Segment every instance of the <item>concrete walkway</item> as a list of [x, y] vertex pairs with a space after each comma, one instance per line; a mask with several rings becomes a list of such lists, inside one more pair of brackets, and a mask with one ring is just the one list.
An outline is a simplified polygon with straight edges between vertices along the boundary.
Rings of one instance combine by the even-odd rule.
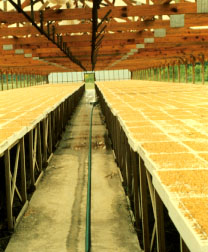
[[[5, 252], [85, 252], [85, 226], [87, 183], [88, 147], [89, 124], [90, 118], [91, 105], [89, 105], [89, 99], [86, 95], [81, 101], [74, 114], [52, 159], [43, 178], [33, 196], [31, 200], [27, 211], [16, 231], [13, 235]], [[141, 250], [129, 215], [128, 208], [112, 152], [109, 145], [107, 134], [99, 107], [95, 107], [93, 119], [92, 182], [92, 223], [91, 227], [92, 237], [92, 252], [100, 252], [104, 251], [109, 252], [140, 252]]]

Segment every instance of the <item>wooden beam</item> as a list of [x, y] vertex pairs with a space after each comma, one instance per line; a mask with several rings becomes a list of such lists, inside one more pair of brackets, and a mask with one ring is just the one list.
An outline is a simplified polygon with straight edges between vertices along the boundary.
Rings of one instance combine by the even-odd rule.
[[[111, 9], [112, 11], [109, 17], [119, 18], [131, 16], [143, 16], [166, 15], [185, 14], [192, 13], [196, 14], [197, 12], [196, 3], [191, 3], [185, 2], [187, 3], [182, 3], [166, 5], [156, 4], [158, 5], [151, 5], [129, 6], [112, 6], [100, 8], [98, 12], [98, 18], [103, 18], [107, 12]], [[49, 9], [44, 11], [44, 21], [49, 21], [54, 20], [52, 21], [72, 20], [91, 19], [91, 8], [77, 8], [75, 9], [65, 9], [53, 10]], [[22, 14], [15, 12], [0, 12], [0, 23], [16, 23], [27, 22], [27, 20]], [[34, 10], [34, 20], [39, 22], [39, 12]], [[26, 13], [30, 16], [30, 11]]]

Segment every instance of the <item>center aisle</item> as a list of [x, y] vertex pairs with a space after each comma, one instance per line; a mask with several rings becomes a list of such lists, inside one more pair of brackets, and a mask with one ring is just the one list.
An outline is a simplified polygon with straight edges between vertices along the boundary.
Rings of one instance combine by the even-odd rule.
[[[89, 105], [89, 98], [85, 95], [82, 99], [66, 129], [62, 139], [47, 169], [43, 178], [33, 196], [30, 202], [29, 207], [25, 214], [16, 231], [13, 235], [6, 250], [6, 252], [70, 252], [85, 252], [85, 225], [86, 207], [87, 181], [89, 124], [90, 120], [91, 105]], [[141, 252], [136, 234], [132, 225], [125, 196], [121, 184], [117, 167], [114, 161], [113, 153], [110, 147], [108, 140], [107, 133], [99, 106], [94, 108], [92, 136], [92, 207], [91, 211], [92, 215], [91, 233], [92, 231], [92, 252], [104, 251], [113, 252], [117, 251], [122, 252]]]

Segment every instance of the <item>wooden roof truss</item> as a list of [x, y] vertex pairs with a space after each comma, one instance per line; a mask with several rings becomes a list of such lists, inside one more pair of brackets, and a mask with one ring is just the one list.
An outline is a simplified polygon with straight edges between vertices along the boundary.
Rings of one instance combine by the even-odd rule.
[[127, 68], [131, 70], [157, 67], [167, 65], [193, 63], [193, 58], [200, 63], [202, 58], [206, 61], [208, 56], [208, 27], [204, 25], [208, 24], [208, 7], [207, 0], [179, 0], [175, 1], [167, 0], [141, 0], [140, 4], [135, 0], [109, 0], [89, 1], [85, 0], [79, 1], [44, 0], [38, 1], [30, 0], [7, 0], [12, 4], [9, 9], [4, 2], [0, 16], [0, 50], [1, 54], [0, 63], [0, 70], [14, 72], [20, 69], [24, 72], [46, 74], [53, 72], [104, 70], [122, 69]]

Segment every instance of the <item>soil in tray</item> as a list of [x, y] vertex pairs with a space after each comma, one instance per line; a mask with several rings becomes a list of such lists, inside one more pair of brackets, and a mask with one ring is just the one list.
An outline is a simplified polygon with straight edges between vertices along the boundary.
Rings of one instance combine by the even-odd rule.
[[208, 199], [207, 197], [197, 198], [181, 198], [180, 201], [179, 208], [180, 208], [184, 211], [184, 215], [189, 219], [193, 227], [197, 234], [199, 234], [201, 239], [203, 240], [207, 240], [208, 238]]
[[194, 150], [198, 152], [202, 151], [201, 152], [205, 151], [208, 152], [208, 141], [202, 141], [198, 142], [194, 141], [184, 141], [183, 143], [185, 144]]
[[208, 136], [205, 135], [198, 132], [194, 130], [193, 130], [189, 132], [187, 132], [183, 131], [185, 132], [175, 133], [171, 132], [169, 133], [170, 135], [175, 137], [179, 139], [181, 141], [196, 140], [196, 141], [199, 140], [208, 140]]
[[120, 116], [122, 120], [127, 121], [143, 120], [144, 120], [144, 117], [139, 113], [134, 113], [130, 114], [132, 113], [126, 114], [128, 113], [122, 114], [119, 112], [119, 116]]
[[158, 129], [159, 128], [152, 126], [154, 127], [149, 126], [151, 127], [147, 126], [143, 126], [139, 127], [140, 126], [136, 127], [133, 127], [129, 129], [131, 133], [135, 133], [144, 134], [142, 133], [146, 134], [151, 133], [149, 134], [156, 133], [162, 133], [162, 131]]
[[168, 191], [184, 196], [184, 195], [189, 196], [187, 195], [192, 196], [197, 194], [202, 195], [208, 195], [208, 182], [207, 184], [208, 178], [208, 170], [181, 170], [177, 171], [157, 171], [157, 173], [161, 180], [161, 183], [165, 185], [166, 186]]
[[198, 155], [204, 159], [204, 160], [208, 161], [208, 153], [198, 153]]
[[180, 144], [176, 142], [150, 142], [148, 143], [142, 143], [141, 145], [144, 149], [146, 152], [153, 153], [173, 153], [184, 152], [188, 152], [188, 149], [183, 146]]
[[135, 141], [144, 142], [160, 141], [168, 141], [170, 140], [166, 135], [162, 134], [148, 132], [147, 134], [141, 133], [136, 133], [132, 134], [132, 135], [135, 140]]
[[189, 169], [194, 168], [207, 168], [207, 163], [201, 160], [197, 157], [194, 155], [190, 153], [174, 153], [170, 154], [153, 154], [148, 157], [158, 166], [156, 167], [164, 169], [171, 168], [175, 169], [180, 168], [185, 168]]

